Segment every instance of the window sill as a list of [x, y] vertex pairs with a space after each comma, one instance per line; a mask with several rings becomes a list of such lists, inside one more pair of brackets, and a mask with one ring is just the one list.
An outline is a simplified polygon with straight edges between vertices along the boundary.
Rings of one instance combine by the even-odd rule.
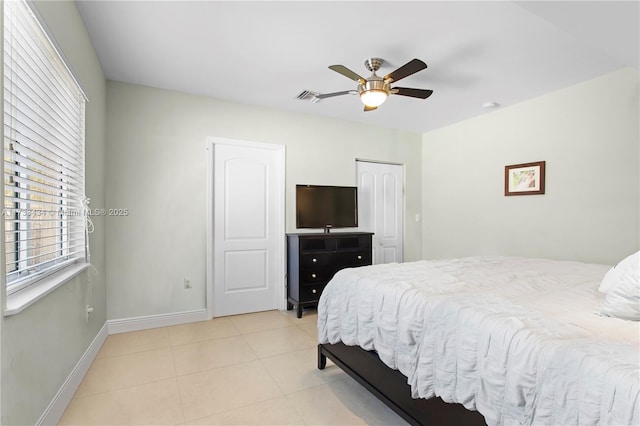
[[64, 268], [58, 272], [54, 273], [31, 285], [17, 292], [7, 296], [7, 303], [4, 312], [4, 316], [11, 316], [19, 313], [42, 298], [89, 267], [89, 263], [72, 264]]

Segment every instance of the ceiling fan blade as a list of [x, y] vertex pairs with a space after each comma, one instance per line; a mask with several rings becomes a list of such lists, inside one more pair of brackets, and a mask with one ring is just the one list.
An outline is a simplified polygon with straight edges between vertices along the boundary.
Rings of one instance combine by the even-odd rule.
[[328, 67], [334, 71], [339, 73], [357, 82], [360, 82], [364, 84], [366, 81], [364, 78], [342, 65], [332, 65]]
[[412, 88], [396, 87], [391, 89], [391, 93], [394, 94], [416, 98], [425, 99], [432, 95], [433, 90], [418, 89]]
[[364, 108], [364, 112], [376, 110], [378, 108], [376, 107], [372, 107], [365, 105]]
[[318, 94], [316, 97], [319, 99], [323, 99], [338, 96], [349, 94], [355, 94], [358, 92], [354, 90], [347, 90], [349, 91], [333, 92], [334, 93]]
[[384, 80], [390, 79], [394, 82], [411, 75], [417, 72], [427, 68], [427, 64], [418, 59], [413, 59], [407, 63], [384, 77]]

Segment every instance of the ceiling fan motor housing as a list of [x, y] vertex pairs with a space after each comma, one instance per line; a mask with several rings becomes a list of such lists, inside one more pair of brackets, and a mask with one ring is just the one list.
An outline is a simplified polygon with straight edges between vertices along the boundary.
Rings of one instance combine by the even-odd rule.
[[359, 83], [357, 89], [360, 96], [363, 92], [376, 91], [383, 92], [388, 95], [390, 91], [390, 83], [386, 82], [380, 77], [376, 76], [371, 76], [373, 77], [368, 78], [365, 83]]

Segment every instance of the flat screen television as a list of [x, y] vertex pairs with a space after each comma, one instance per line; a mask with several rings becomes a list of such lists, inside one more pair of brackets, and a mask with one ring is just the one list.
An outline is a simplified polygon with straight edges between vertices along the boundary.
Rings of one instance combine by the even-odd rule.
[[357, 187], [339, 186], [301, 185], [296, 185], [296, 224], [297, 228], [320, 228], [327, 232], [332, 228], [345, 228], [358, 226], [357, 192]]

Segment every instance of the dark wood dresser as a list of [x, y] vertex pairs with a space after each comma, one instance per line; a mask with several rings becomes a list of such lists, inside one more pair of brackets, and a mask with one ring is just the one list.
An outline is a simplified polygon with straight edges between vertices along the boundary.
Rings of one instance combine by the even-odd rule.
[[290, 311], [295, 306], [297, 310], [297, 317], [301, 319], [303, 307], [317, 305], [323, 289], [337, 271], [344, 268], [371, 265], [372, 261], [372, 233], [357, 232], [353, 233], [343, 233], [338, 232], [319, 234], [305, 233], [287, 234], [287, 307]]

